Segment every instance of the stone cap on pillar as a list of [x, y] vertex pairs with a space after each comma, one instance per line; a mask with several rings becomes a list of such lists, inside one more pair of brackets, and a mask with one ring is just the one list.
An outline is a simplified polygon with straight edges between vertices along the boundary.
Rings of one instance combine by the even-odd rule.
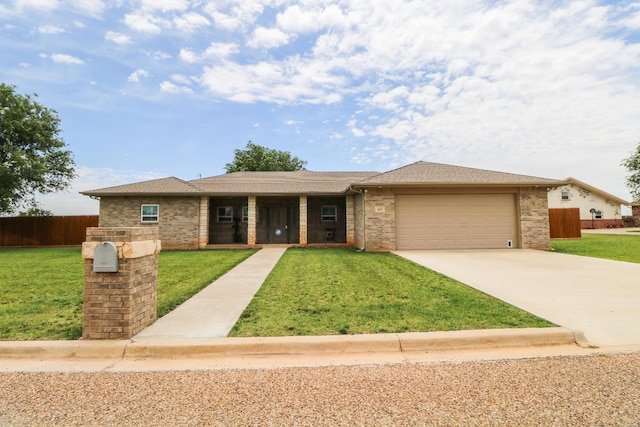
[[104, 242], [111, 242], [117, 249], [119, 259], [138, 258], [159, 253], [161, 250], [161, 242], [158, 237], [159, 233], [157, 227], [88, 227], [86, 235], [86, 240], [82, 245], [82, 255], [84, 259], [93, 259], [96, 247], [100, 245]]

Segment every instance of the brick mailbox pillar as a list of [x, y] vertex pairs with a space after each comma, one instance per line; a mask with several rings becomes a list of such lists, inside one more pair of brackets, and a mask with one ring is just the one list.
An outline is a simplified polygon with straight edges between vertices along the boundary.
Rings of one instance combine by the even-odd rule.
[[[158, 227], [98, 227], [87, 228], [86, 239], [81, 250], [85, 264], [83, 319], [83, 339], [128, 339], [152, 323], [156, 318], [158, 255], [160, 251]], [[97, 263], [94, 270], [94, 259], [96, 254], [102, 259], [105, 246], [115, 247], [117, 254], [117, 271], [109, 271]], [[109, 241], [114, 246], [102, 244]], [[102, 247], [96, 252], [98, 246]]]

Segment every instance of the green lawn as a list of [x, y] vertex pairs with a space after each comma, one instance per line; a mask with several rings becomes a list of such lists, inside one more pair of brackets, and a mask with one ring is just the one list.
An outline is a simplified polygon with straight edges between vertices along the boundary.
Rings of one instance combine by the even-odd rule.
[[468, 329], [540, 327], [554, 326], [548, 322], [432, 271], [389, 253], [360, 253], [351, 249], [298, 249], [287, 251], [233, 328], [229, 336], [277, 336], [350, 334], [421, 331], [463, 330]]
[[640, 263], [640, 235], [619, 235], [593, 234], [583, 233], [582, 239], [552, 240], [551, 246], [555, 252], [571, 254], [629, 262]]
[[[0, 249], [0, 327], [0, 340], [69, 339], [78, 339], [82, 334], [82, 313], [84, 270], [84, 262], [79, 248], [26, 248], [22, 249]], [[165, 251], [160, 253], [159, 260], [158, 293], [158, 317], [162, 316], [255, 252], [251, 250], [215, 251]]]

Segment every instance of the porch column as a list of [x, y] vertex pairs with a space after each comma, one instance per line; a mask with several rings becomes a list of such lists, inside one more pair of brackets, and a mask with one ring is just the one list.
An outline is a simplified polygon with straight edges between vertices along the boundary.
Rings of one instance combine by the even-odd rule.
[[307, 218], [307, 195], [301, 195], [299, 199], [299, 241], [300, 245], [308, 245], [307, 233], [308, 235]]
[[347, 195], [346, 198], [346, 243], [349, 245], [355, 245], [355, 208], [354, 199], [355, 199], [353, 195]]
[[256, 196], [248, 196], [248, 217], [247, 240], [247, 245], [256, 245], [256, 233], [257, 217], [256, 213], [257, 211], [256, 200]]
[[199, 216], [198, 239], [198, 246], [201, 250], [206, 247], [208, 243], [209, 233], [209, 197], [201, 197], [200, 202]]

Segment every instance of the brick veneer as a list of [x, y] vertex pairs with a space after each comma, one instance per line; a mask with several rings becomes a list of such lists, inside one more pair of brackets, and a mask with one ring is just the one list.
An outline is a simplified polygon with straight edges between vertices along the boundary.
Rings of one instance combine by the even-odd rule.
[[521, 247], [524, 249], [531, 249], [546, 250], [550, 249], [550, 233], [548, 211], [548, 198], [546, 188], [531, 187], [529, 188], [521, 188], [519, 192]]
[[[159, 227], [159, 237], [162, 241], [164, 249], [197, 249], [206, 245], [204, 241], [208, 236], [208, 229], [204, 237], [200, 226], [201, 216], [200, 210], [206, 208], [207, 202], [198, 197], [147, 196], [143, 197], [109, 197], [103, 196], [100, 201], [100, 227]], [[159, 204], [159, 224], [141, 224], [141, 214], [140, 210], [142, 204]]]
[[368, 251], [386, 251], [395, 250], [396, 240], [395, 232], [396, 228], [395, 201], [395, 195], [391, 189], [383, 189], [367, 189], [365, 195], [365, 210], [366, 214], [365, 237], [365, 249]]
[[635, 227], [640, 227], [640, 203], [639, 205], [633, 206], [632, 207], [632, 214], [633, 222]]
[[[156, 316], [158, 254], [160, 247], [157, 227], [113, 228], [87, 228], [87, 240], [83, 245], [83, 256], [85, 260], [85, 277], [83, 315], [83, 339], [128, 339], [139, 332], [154, 321]], [[93, 272], [93, 254], [96, 246], [104, 241], [112, 242], [118, 248], [118, 272]]]

